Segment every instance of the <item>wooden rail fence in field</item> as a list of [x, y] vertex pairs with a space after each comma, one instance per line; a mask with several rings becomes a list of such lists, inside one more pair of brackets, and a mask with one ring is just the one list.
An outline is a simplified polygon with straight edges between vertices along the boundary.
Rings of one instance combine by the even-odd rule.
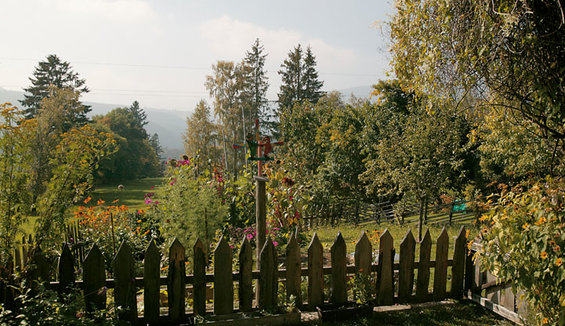
[[[295, 296], [297, 306], [308, 309], [329, 304], [344, 304], [354, 299], [349, 279], [363, 275], [373, 289], [372, 302], [378, 305], [390, 305], [396, 303], [437, 301], [448, 297], [462, 298], [465, 290], [471, 287], [473, 267], [467, 252], [466, 230], [462, 227], [455, 240], [453, 256], [448, 258], [449, 237], [445, 228], [436, 240], [435, 257], [432, 257], [432, 240], [428, 231], [418, 244], [410, 230], [400, 244], [399, 255], [395, 255], [394, 239], [387, 230], [381, 235], [378, 251], [374, 251], [367, 236], [364, 232], [354, 248], [354, 264], [347, 264], [347, 246], [340, 233], [327, 253], [315, 233], [307, 249], [307, 263], [303, 264], [301, 258], [301, 249], [295, 237], [292, 237], [285, 249], [277, 248], [269, 238], [260, 254], [260, 269], [253, 270], [254, 251], [249, 241], [245, 237], [236, 255], [225, 238], [221, 238], [214, 251], [212, 273], [207, 273], [207, 255], [204, 244], [199, 239], [193, 246], [192, 269], [188, 275], [185, 266], [186, 256], [184, 247], [176, 238], [168, 249], [168, 266], [161, 266], [161, 254], [155, 243], [151, 242], [144, 254], [142, 274], [135, 274], [135, 257], [127, 243], [122, 243], [113, 261], [113, 278], [108, 278], [102, 254], [97, 245], [93, 245], [84, 259], [81, 272], [76, 267], [76, 261], [68, 246], [64, 245], [56, 269], [56, 281], [52, 281], [52, 264], [41, 262], [41, 255], [34, 255], [31, 262], [37, 265], [37, 278], [49, 282], [50, 287], [59, 291], [68, 291], [72, 285], [82, 288], [88, 309], [106, 309], [108, 289], [113, 289], [115, 307], [121, 307], [119, 318], [133, 322], [154, 323], [165, 321], [183, 322], [191, 315], [203, 315], [212, 313], [216, 315], [230, 314], [236, 310], [247, 312], [255, 308], [266, 309], [278, 305], [279, 289], [284, 289], [280, 296]], [[207, 284], [213, 284], [212, 298], [207, 298]], [[166, 300], [161, 299], [161, 289], [166, 286]], [[213, 305], [207, 305], [207, 299], [213, 299]], [[307, 290], [303, 298], [303, 285]], [[142, 312], [138, 310], [137, 306], [143, 306]], [[161, 274], [166, 267], [166, 275]], [[282, 254], [284, 259], [277, 259]], [[166, 307], [161, 306], [166, 301]]]

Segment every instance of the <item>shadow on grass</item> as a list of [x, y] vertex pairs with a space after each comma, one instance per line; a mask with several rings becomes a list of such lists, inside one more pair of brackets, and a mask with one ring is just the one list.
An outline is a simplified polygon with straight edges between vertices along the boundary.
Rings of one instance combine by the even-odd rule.
[[[474, 326], [490, 325], [509, 326], [515, 324], [470, 301], [463, 301], [459, 303], [442, 305], [424, 308], [414, 308], [409, 310], [390, 312], [375, 313], [373, 316], [359, 319], [336, 323], [324, 323], [320, 325], [328, 326], [332, 325], [367, 326], [371, 325], [394, 326], [417, 326], [430, 325], [453, 326], [459, 325]], [[306, 323], [305, 325], [314, 325]]]
[[[92, 195], [91, 205], [96, 205], [97, 201], [101, 200], [105, 201], [108, 206], [117, 199], [118, 201], [115, 205], [125, 205], [132, 209], [137, 209], [145, 207], [144, 195], [149, 192], [156, 192], [156, 189], [164, 182], [165, 178], [145, 178], [143, 179], [127, 181], [120, 184], [125, 187], [122, 189], [118, 189], [118, 184], [101, 185], [96, 187], [95, 191]], [[150, 188], [154, 186], [154, 190]]]

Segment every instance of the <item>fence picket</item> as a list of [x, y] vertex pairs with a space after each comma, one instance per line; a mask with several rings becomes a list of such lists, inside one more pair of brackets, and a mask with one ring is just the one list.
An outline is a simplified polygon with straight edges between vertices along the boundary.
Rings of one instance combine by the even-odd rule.
[[466, 229], [462, 226], [456, 239], [455, 244], [453, 258], [452, 276], [451, 291], [451, 296], [454, 298], [459, 298], [463, 296], [463, 291], [465, 272], [466, 250]]
[[398, 295], [399, 302], [402, 303], [410, 301], [412, 294], [414, 279], [415, 246], [416, 242], [410, 229], [405, 236], [400, 246], [400, 255]]
[[253, 291], [252, 284], [253, 249], [248, 239], [244, 237], [240, 248], [239, 257], [239, 272], [240, 276], [239, 285], [239, 310], [243, 312], [247, 312], [252, 310]]
[[206, 312], [206, 269], [207, 261], [205, 248], [203, 242], [198, 238], [195, 243], [193, 247], [194, 260], [193, 267], [193, 310], [195, 315], [205, 316]]
[[135, 266], [135, 262], [128, 244], [124, 241], [120, 246], [113, 262], [115, 283], [114, 293], [115, 305], [122, 308], [118, 313], [118, 317], [123, 320], [129, 321], [133, 323], [137, 318], [137, 306], [135, 280], [135, 274], [134, 270]]
[[104, 309], [106, 301], [105, 271], [105, 263], [101, 252], [96, 244], [94, 244], [88, 253], [83, 263], [83, 277], [85, 297], [85, 303], [87, 311], [93, 311], [96, 309]]
[[286, 258], [285, 262], [286, 272], [286, 284], [287, 298], [292, 295], [296, 298], [295, 302], [298, 307], [302, 306], [301, 287], [301, 267], [300, 248], [295, 235], [293, 235], [287, 245], [286, 250]]
[[390, 305], [394, 303], [394, 254], [393, 239], [389, 231], [387, 229], [380, 237], [378, 274], [377, 275], [377, 304], [386, 305]]
[[337, 304], [344, 304], [347, 300], [346, 273], [346, 243], [340, 231], [338, 234], [331, 248], [331, 266], [332, 270], [331, 281], [331, 302]]
[[218, 315], [223, 314], [228, 314], [233, 312], [233, 296], [232, 261], [232, 251], [225, 237], [223, 235], [220, 239], [214, 252], [214, 286], [213, 290], [214, 300], [214, 314]]
[[61, 255], [58, 262], [57, 271], [58, 278], [59, 284], [59, 292], [67, 292], [69, 288], [73, 285], [75, 281], [74, 264], [74, 258], [69, 248], [67, 243], [64, 243]]
[[168, 295], [169, 317], [174, 321], [179, 321], [184, 318], [185, 312], [185, 250], [179, 240], [175, 238], [169, 249], [169, 269], [167, 287]]
[[323, 247], [316, 233], [315, 232], [308, 248], [308, 303], [311, 308], [322, 305], [324, 301], [323, 284], [324, 284], [323, 275]]
[[150, 324], [158, 321], [160, 313], [160, 253], [154, 241], [152, 240], [146, 250], [144, 257], [144, 322]]
[[428, 229], [426, 232], [420, 244], [420, 252], [419, 259], [418, 274], [416, 286], [416, 300], [420, 302], [428, 301], [429, 296], [428, 287], [429, 289], [430, 269], [431, 248], [432, 244], [430, 233]]
[[260, 258], [260, 274], [258, 295], [259, 307], [261, 309], [266, 309], [276, 307], [277, 303], [278, 283], [278, 277], [277, 272], [278, 268], [277, 263], [277, 257], [274, 245], [270, 237], [268, 237], [261, 251]]
[[355, 247], [354, 259], [355, 263], [355, 273], [364, 273], [368, 275], [371, 273], [372, 255], [372, 246], [365, 232], [363, 232], [360, 238]]
[[17, 270], [21, 270], [22, 268], [22, 264], [21, 249], [19, 245], [16, 245], [14, 249], [14, 258], [15, 262], [14, 266], [16, 269]]
[[438, 301], [444, 299], [446, 296], [447, 266], [448, 255], [449, 241], [449, 237], [446, 228], [444, 227], [437, 240], [436, 249], [436, 258], [434, 276], [434, 281], [433, 300]]

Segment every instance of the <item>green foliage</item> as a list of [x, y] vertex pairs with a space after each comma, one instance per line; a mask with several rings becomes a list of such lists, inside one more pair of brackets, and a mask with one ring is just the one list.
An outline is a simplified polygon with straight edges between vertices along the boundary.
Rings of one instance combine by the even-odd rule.
[[176, 236], [189, 252], [198, 237], [207, 244], [211, 243], [217, 229], [221, 229], [227, 215], [228, 205], [219, 195], [223, 188], [223, 179], [212, 179], [213, 175], [208, 170], [201, 170], [199, 175], [193, 161], [187, 159], [178, 161], [174, 160], [169, 161], [167, 184], [160, 188], [159, 199], [146, 199], [146, 204], [154, 206], [154, 215], [160, 217], [164, 237], [170, 239]]
[[358, 272], [351, 278], [353, 295], [356, 303], [363, 305], [369, 304], [373, 299], [375, 290], [373, 285], [374, 281], [372, 277], [371, 278], [371, 273], [366, 273], [362, 271]]
[[29, 184], [29, 170], [31, 166], [31, 144], [30, 139], [32, 135], [29, 121], [23, 121], [22, 112], [9, 104], [10, 103], [0, 104], [0, 220], [0, 265], [8, 266], [9, 259], [18, 229], [24, 221], [26, 215], [29, 211], [31, 202], [31, 194], [26, 190]]
[[55, 291], [47, 289], [41, 284], [37, 285], [35, 291], [32, 291], [28, 284], [23, 283], [16, 289], [21, 294], [16, 297], [16, 301], [20, 308], [15, 311], [4, 309], [0, 309], [0, 325], [7, 326], [35, 325], [40, 326], [77, 325], [83, 326], [96, 325], [129, 325], [129, 323], [117, 320], [116, 309], [112, 307], [109, 311], [101, 310], [91, 314], [86, 312], [83, 296], [79, 289], [72, 288], [69, 294], [65, 295], [60, 295]]
[[[74, 72], [68, 62], [63, 61], [55, 55], [48, 55], [45, 61], [41, 61], [33, 73], [33, 77], [29, 78], [32, 84], [31, 86], [25, 89], [24, 100], [20, 103], [28, 109], [24, 111], [26, 119], [31, 119], [36, 117], [42, 110], [40, 107], [43, 100], [52, 96], [49, 88], [52, 87], [62, 89], [66, 89], [79, 94], [89, 92], [84, 79], [80, 79], [78, 73]], [[85, 125], [88, 121], [86, 114], [91, 111], [88, 105], [83, 105], [79, 100], [68, 102], [65, 112], [66, 117], [63, 131], [68, 131], [71, 127]]]
[[[301, 104], [307, 102], [314, 104], [325, 94], [320, 90], [324, 83], [318, 79], [318, 73], [316, 70], [316, 62], [310, 47], [308, 47], [305, 54], [300, 44], [288, 53], [288, 58], [284, 60], [278, 73], [281, 75], [282, 81], [278, 95], [279, 111], [278, 116], [282, 121], [281, 115], [287, 109], [291, 108], [297, 103]], [[284, 132], [282, 127], [280, 131]]]
[[41, 195], [37, 203], [39, 216], [38, 225], [36, 231], [36, 237], [39, 242], [53, 238], [54, 234], [52, 231], [57, 227], [63, 227], [66, 219], [65, 211], [85, 196], [92, 186], [93, 171], [97, 168], [102, 159], [114, 153], [116, 149], [115, 142], [111, 134], [97, 132], [93, 127], [84, 126], [79, 129], [72, 129], [68, 132], [61, 135], [61, 141], [56, 147], [50, 162], [54, 167], [52, 176], [48, 183], [46, 191]]
[[187, 155], [194, 157], [198, 156], [200, 161], [210, 165], [210, 164], [217, 165], [222, 163], [221, 152], [221, 148], [216, 144], [220, 143], [220, 139], [217, 134], [218, 127], [212, 120], [210, 108], [204, 100], [201, 100], [197, 105], [195, 109], [187, 119], [187, 129], [184, 135], [184, 147]]
[[[562, 112], [565, 105], [565, 91], [562, 86], [565, 61], [565, 33], [563, 29], [563, 9], [560, 0], [536, 1], [530, 0], [517, 2], [512, 0], [484, 1], [403, 0], [396, 3], [396, 12], [390, 24], [394, 70], [404, 87], [420, 94], [433, 94], [437, 97], [449, 98], [455, 102], [461, 101], [462, 107], [472, 109], [484, 104], [512, 112], [519, 118], [514, 120], [519, 124], [524, 120], [537, 126], [542, 138], [550, 140], [562, 140], [565, 135]], [[558, 157], [563, 158], [563, 142], [559, 141]]]
[[560, 180], [548, 179], [544, 182], [528, 184], [510, 189], [505, 188], [495, 208], [481, 218], [487, 225], [483, 231], [483, 249], [480, 256], [485, 268], [501, 279], [511, 281], [514, 289], [523, 291], [535, 312], [538, 322], [557, 325], [560, 314], [565, 307], [565, 217], [565, 184]]
[[137, 178], [158, 176], [161, 172], [161, 167], [159, 157], [157, 151], [159, 150], [158, 139], [154, 137], [152, 142], [144, 127], [147, 124], [145, 112], [139, 108], [139, 104], [136, 100], [130, 107], [122, 108], [116, 108], [104, 116], [99, 116], [95, 117], [95, 121], [101, 129], [106, 128], [110, 130], [116, 137], [118, 144], [118, 151], [111, 157], [105, 160], [98, 171], [97, 177], [106, 182], [110, 180], [114, 181], [129, 180]]

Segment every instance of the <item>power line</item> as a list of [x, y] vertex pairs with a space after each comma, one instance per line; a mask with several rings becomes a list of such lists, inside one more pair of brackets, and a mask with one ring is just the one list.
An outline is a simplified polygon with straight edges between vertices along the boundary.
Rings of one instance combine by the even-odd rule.
[[[103, 66], [116, 66], [133, 67], [144, 68], [167, 69], [174, 69], [193, 70], [210, 71], [212, 67], [200, 67], [177, 65], [165, 65], [143, 64], [120, 63], [104, 62], [82, 61], [75, 61], [74, 64], [94, 65]], [[380, 75], [376, 73], [372, 74], [368, 73], [342, 72], [329, 72], [319, 71], [318, 73], [322, 75], [350, 76], [353, 77], [379, 77]], [[38, 60], [25, 58], [0, 58], [0, 60], [15, 61], [28, 61], [39, 62]], [[280, 69], [280, 67], [270, 67], [271, 71]]]

